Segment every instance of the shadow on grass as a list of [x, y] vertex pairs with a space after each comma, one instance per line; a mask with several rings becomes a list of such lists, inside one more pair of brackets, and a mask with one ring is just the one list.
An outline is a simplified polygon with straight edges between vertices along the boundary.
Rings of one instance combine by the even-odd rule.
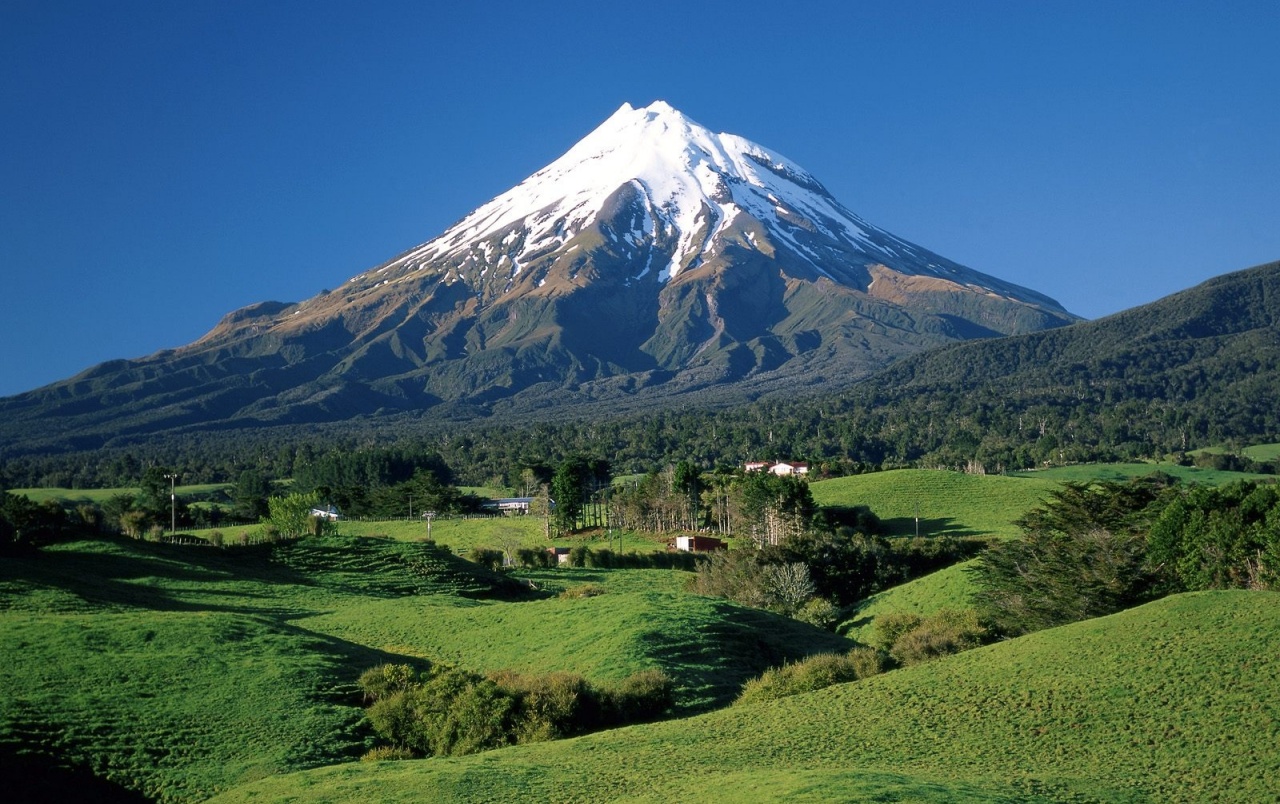
[[675, 710], [681, 716], [725, 706], [736, 698], [745, 682], [772, 668], [819, 653], [845, 653], [857, 643], [832, 633], [771, 612], [739, 606], [725, 601], [714, 601], [709, 612], [679, 630], [650, 631], [640, 637], [646, 653], [685, 690]]
[[0, 745], [0, 773], [4, 777], [5, 800], [17, 804], [21, 802], [68, 802], [83, 801], [104, 802], [108, 804], [141, 804], [151, 800], [140, 793], [94, 775], [90, 768], [69, 764], [56, 756], [28, 753], [12, 745]]
[[[919, 518], [918, 533], [921, 538], [938, 537], [947, 537], [958, 538], [981, 535], [979, 532], [962, 525], [950, 517]], [[917, 520], [913, 517], [899, 517], [880, 520], [886, 536], [915, 536], [917, 532]]]
[[[0, 562], [0, 580], [19, 590], [23, 584], [36, 594], [41, 587], [60, 591], [78, 602], [57, 607], [62, 611], [133, 608], [162, 611], [213, 611], [295, 618], [317, 613], [289, 603], [289, 587], [387, 599], [437, 592], [482, 599], [518, 599], [529, 594], [526, 585], [440, 550], [424, 546], [355, 538], [227, 548], [198, 547], [142, 542], [121, 537], [83, 542], [85, 550], [61, 549], [46, 550]], [[22, 608], [21, 594], [12, 592], [0, 607]], [[42, 601], [36, 610], [53, 613]]]

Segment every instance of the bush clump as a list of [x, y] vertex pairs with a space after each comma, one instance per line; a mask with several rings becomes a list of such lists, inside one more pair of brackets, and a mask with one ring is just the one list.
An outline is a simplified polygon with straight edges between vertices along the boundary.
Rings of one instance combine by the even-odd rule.
[[371, 749], [361, 756], [361, 761], [371, 762], [374, 761], [385, 761], [404, 760], [416, 758], [414, 754], [410, 749], [393, 746], [386, 745], [376, 747]]
[[505, 561], [505, 554], [500, 550], [491, 548], [477, 547], [470, 550], [469, 557], [471, 561], [492, 570], [499, 570], [503, 568]]
[[899, 665], [908, 666], [981, 646], [986, 640], [988, 633], [974, 609], [943, 609], [925, 618], [913, 614], [895, 613], [880, 616], [875, 623], [875, 641]]
[[822, 689], [836, 684], [857, 681], [883, 672], [885, 665], [883, 654], [871, 647], [857, 647], [845, 654], [832, 653], [816, 654], [801, 661], [769, 670], [746, 683], [734, 704], [749, 704], [775, 700], [797, 694]]
[[562, 672], [535, 677], [507, 671], [481, 675], [438, 665], [419, 675], [406, 665], [385, 665], [368, 670], [361, 676], [360, 686], [371, 703], [365, 714], [374, 730], [396, 749], [420, 756], [438, 756], [467, 754], [508, 745], [568, 737], [618, 725], [659, 719], [672, 707], [675, 685], [659, 670], [641, 671], [611, 686], [594, 687], [581, 676]]
[[394, 694], [408, 691], [416, 682], [417, 674], [409, 664], [383, 664], [367, 670], [359, 677], [357, 684], [364, 694], [366, 702], [372, 702], [389, 697]]
[[559, 597], [565, 599], [576, 599], [593, 597], [602, 595], [606, 593], [606, 588], [598, 584], [588, 583], [568, 588], [560, 593]]

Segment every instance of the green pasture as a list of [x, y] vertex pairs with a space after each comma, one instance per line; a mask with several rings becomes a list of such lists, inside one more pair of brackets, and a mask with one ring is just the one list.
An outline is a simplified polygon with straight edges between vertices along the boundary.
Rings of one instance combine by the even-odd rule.
[[[545, 519], [535, 516], [474, 516], [470, 517], [433, 517], [430, 532], [431, 540], [463, 557], [477, 547], [501, 550], [513, 544], [520, 548], [543, 549], [550, 547], [569, 547], [584, 546], [593, 550], [608, 549], [625, 553], [646, 553], [666, 551], [666, 536], [618, 530], [610, 532], [597, 529], [552, 539], [547, 539]], [[375, 538], [407, 543], [424, 542], [427, 538], [427, 524], [423, 519], [363, 520], [340, 519], [336, 524], [337, 531], [346, 536]], [[182, 532], [207, 540], [217, 531], [226, 544], [236, 544], [242, 537], [253, 539], [261, 537], [263, 530], [262, 525], [230, 525], [204, 529], [188, 529]]]
[[1223, 446], [1214, 446], [1188, 452], [1193, 456], [1201, 453], [1218, 454], [1228, 454], [1237, 453], [1252, 460], [1260, 462], [1269, 462], [1280, 458], [1280, 443], [1271, 443], [1248, 446], [1240, 449]]
[[1020, 533], [1012, 523], [1026, 512], [1040, 503], [1059, 484], [1056, 480], [1037, 477], [1027, 478], [990, 475], [972, 475], [949, 471], [905, 469], [859, 475], [815, 482], [810, 487], [816, 503], [826, 506], [868, 506], [881, 520], [890, 536], [914, 536], [917, 531], [917, 516], [920, 536], [978, 536], [1015, 537]]
[[459, 486], [458, 489], [462, 494], [469, 494], [482, 499], [499, 499], [518, 495], [513, 494], [511, 489], [501, 488], [490, 486]]
[[1112, 464], [1086, 464], [1056, 467], [1033, 471], [1012, 473], [1013, 477], [1059, 482], [1124, 481], [1148, 476], [1158, 472], [1170, 475], [1186, 483], [1216, 486], [1240, 480], [1275, 480], [1275, 475], [1235, 472], [1196, 467], [1189, 467], [1171, 463], [1116, 463]]
[[423, 597], [391, 600], [371, 600], [333, 612], [295, 621], [302, 628], [392, 653], [429, 659], [478, 671], [508, 669], [529, 673], [564, 670], [602, 681], [620, 680], [640, 667], [659, 667], [676, 681], [680, 712], [696, 711], [731, 702], [746, 681], [766, 668], [818, 651], [848, 651], [851, 641], [791, 620], [717, 599], [691, 595], [682, 591], [689, 574], [670, 570], [611, 570], [565, 569], [544, 571], [535, 583], [563, 588], [589, 583], [604, 587], [605, 594], [576, 598], [557, 597], [518, 604], [459, 604], [449, 599]]
[[[262, 777], [354, 759], [371, 745], [354, 682], [362, 671], [379, 663], [430, 660], [478, 670], [569, 671], [603, 682], [649, 668], [663, 668], [676, 682], [679, 713], [699, 711], [731, 701], [744, 681], [773, 665], [852, 645], [843, 638], [785, 618], [684, 592], [687, 573], [663, 570], [554, 569], [531, 573], [527, 581], [517, 581], [421, 543], [344, 536], [272, 546], [209, 548], [112, 539], [54, 545], [32, 556], [0, 560], [0, 718], [0, 760], [35, 765], [42, 788], [77, 769], [161, 801], [193, 801]], [[604, 590], [597, 597], [561, 598], [558, 592], [587, 583]]]
[[1268, 462], [1280, 459], [1280, 443], [1256, 445], [1244, 448], [1242, 452], [1245, 456], [1255, 461], [1264, 462]]
[[882, 614], [903, 612], [929, 616], [944, 608], [962, 609], [971, 607], [975, 587], [966, 569], [972, 566], [975, 560], [969, 560], [937, 571], [874, 595], [858, 603], [848, 614], [838, 630], [851, 639], [869, 644], [874, 630], [874, 619]]
[[1280, 597], [1270, 593], [1236, 591], [1180, 595], [1108, 617], [1057, 628], [854, 683], [754, 706], [737, 706], [682, 720], [626, 728], [566, 741], [516, 747], [467, 757], [378, 763], [350, 763], [262, 780], [218, 797], [219, 802], [279, 800], [343, 802], [474, 801], [626, 802], [817, 801], [962, 801], [1249, 802], [1273, 800], [1280, 762]]

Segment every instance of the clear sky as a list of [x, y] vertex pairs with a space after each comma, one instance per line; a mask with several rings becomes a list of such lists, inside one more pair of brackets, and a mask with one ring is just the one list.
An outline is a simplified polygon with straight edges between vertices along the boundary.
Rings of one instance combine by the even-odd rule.
[[1160, 298], [1214, 276], [1280, 258], [1280, 2], [919, 1], [733, 2], [327, 2], [323, 0], [2, 0], [0, 9], [0, 396], [26, 391], [112, 358], [136, 357], [194, 341], [230, 311], [258, 301], [305, 299], [420, 243], [560, 155], [623, 104], [665, 100], [710, 129], [742, 135], [798, 161], [863, 219], [969, 266], [1046, 293], [1076, 313], [1093, 319]]

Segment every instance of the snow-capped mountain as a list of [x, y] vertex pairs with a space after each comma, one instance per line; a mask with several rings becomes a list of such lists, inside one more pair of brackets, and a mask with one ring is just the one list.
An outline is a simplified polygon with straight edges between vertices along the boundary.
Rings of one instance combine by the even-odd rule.
[[438, 236], [330, 292], [297, 304], [267, 302], [232, 313], [197, 343], [138, 360], [109, 362], [68, 381], [14, 399], [42, 400], [81, 424], [136, 421], [141, 429], [333, 419], [378, 412], [435, 409], [471, 414], [592, 400], [650, 399], [672, 393], [713, 392], [723, 397], [780, 387], [844, 385], [905, 354], [957, 339], [1029, 332], [1076, 320], [1051, 298], [967, 268], [864, 222], [832, 197], [813, 175], [785, 157], [736, 135], [712, 133], [661, 101], [639, 109], [626, 104], [560, 158], [470, 214]]
[[524, 275], [584, 246], [574, 239], [597, 223], [615, 249], [629, 258], [637, 282], [653, 271], [661, 283], [714, 259], [726, 247], [735, 245], [764, 253], [786, 249], [792, 272], [813, 274], [864, 290], [873, 282], [868, 266], [883, 265], [906, 275], [929, 276], [981, 288], [1062, 314], [1066, 312], [1045, 296], [966, 269], [862, 221], [833, 198], [811, 173], [779, 154], [736, 135], [710, 132], [661, 100], [638, 110], [627, 104], [556, 161], [465, 217], [438, 237], [353, 282], [385, 282], [416, 271], [446, 268], [445, 282], [466, 281], [492, 297], [510, 292]]

